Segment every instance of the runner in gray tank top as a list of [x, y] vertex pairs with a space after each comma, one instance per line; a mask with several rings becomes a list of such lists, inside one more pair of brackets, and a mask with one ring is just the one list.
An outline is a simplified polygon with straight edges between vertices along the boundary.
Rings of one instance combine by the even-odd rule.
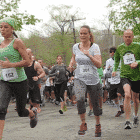
[[97, 69], [97, 68], [101, 67], [102, 62], [101, 57], [100, 50], [98, 45], [94, 43], [94, 40], [90, 30], [90, 27], [86, 25], [85, 25], [81, 27], [80, 32], [80, 37], [81, 43], [78, 43], [73, 46], [73, 54], [69, 67], [71, 70], [76, 60], [77, 66], [77, 67], [75, 71], [74, 90], [76, 95], [77, 103], [78, 114], [80, 114], [80, 118], [82, 122], [80, 129], [78, 133], [80, 135], [84, 135], [86, 130], [87, 130], [87, 124], [85, 120], [86, 107], [85, 104], [85, 96], [86, 90], [88, 90], [91, 100], [93, 107], [93, 111], [95, 116], [96, 122], [95, 138], [96, 137], [100, 137], [101, 135], [100, 115], [102, 114], [102, 110], [99, 106], [99, 99], [100, 85], [99, 80], [100, 82], [99, 75]]

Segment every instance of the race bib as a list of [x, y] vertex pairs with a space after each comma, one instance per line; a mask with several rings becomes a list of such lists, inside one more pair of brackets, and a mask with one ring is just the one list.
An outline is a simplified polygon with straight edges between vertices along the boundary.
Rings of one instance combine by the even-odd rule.
[[134, 54], [128, 53], [127, 53], [123, 56], [124, 64], [126, 64], [127, 65], [132, 63], [136, 61], [135, 60]]
[[82, 74], [93, 74], [93, 70], [92, 66], [88, 65], [79, 65], [81, 75]]
[[18, 78], [17, 71], [16, 73], [16, 68], [5, 68], [7, 69], [2, 69], [2, 73], [3, 79], [4, 81], [8, 81], [13, 80]]

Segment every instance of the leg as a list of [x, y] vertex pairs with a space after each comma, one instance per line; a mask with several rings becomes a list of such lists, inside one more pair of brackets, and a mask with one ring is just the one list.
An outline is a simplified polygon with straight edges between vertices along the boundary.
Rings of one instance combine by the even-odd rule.
[[102, 109], [100, 107], [99, 103], [100, 89], [100, 84], [96, 84], [98, 85], [87, 86], [88, 88], [89, 93], [91, 100], [91, 102], [93, 106], [93, 111], [95, 116], [96, 122], [95, 138], [96, 137], [100, 137], [101, 135], [101, 128], [100, 119], [100, 115], [102, 115]]
[[125, 114], [125, 119], [128, 120], [130, 119], [131, 110], [131, 106], [130, 102], [131, 98], [131, 88], [129, 84], [125, 84], [123, 87], [125, 94], [124, 106]]
[[77, 79], [75, 80], [74, 81], [74, 90], [76, 97], [77, 101], [77, 105], [78, 113], [80, 116], [81, 122], [82, 122], [80, 126], [80, 129], [78, 133], [80, 135], [84, 135], [86, 130], [87, 130], [87, 126], [85, 118], [86, 111], [85, 100], [86, 87], [85, 83]]
[[137, 93], [133, 92], [133, 100], [134, 104], [135, 116], [137, 116], [139, 105], [139, 93]]
[[3, 131], [5, 122], [5, 118], [7, 111], [7, 110], [10, 100], [11, 97], [13, 92], [12, 91], [9, 84], [6, 82], [0, 81], [0, 139], [2, 139]]

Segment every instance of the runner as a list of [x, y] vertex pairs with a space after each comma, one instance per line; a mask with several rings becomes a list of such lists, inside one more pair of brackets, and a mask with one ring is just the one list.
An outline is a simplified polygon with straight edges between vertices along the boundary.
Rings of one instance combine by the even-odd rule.
[[84, 135], [86, 130], [87, 130], [87, 124], [85, 120], [86, 109], [85, 102], [85, 97], [86, 89], [88, 90], [91, 100], [93, 107], [93, 111], [95, 116], [96, 122], [96, 124], [95, 137], [99, 137], [101, 136], [101, 132], [100, 115], [102, 114], [102, 110], [99, 106], [99, 98], [100, 86], [100, 82], [99, 75], [97, 71], [97, 68], [101, 67], [102, 61], [99, 46], [96, 44], [94, 42], [93, 36], [90, 30], [90, 27], [86, 25], [85, 25], [80, 28], [80, 37], [81, 43], [78, 43], [73, 46], [73, 55], [69, 65], [69, 69], [73, 69], [72, 68], [76, 60], [77, 64], [77, 68], [75, 71], [74, 90], [76, 95], [77, 103], [78, 114], [80, 115], [80, 120], [81, 118], [82, 123], [78, 132], [79, 135]]
[[37, 83], [38, 83], [40, 89], [41, 99], [44, 103], [41, 104], [41, 107], [43, 105], [44, 107], [45, 103], [45, 98], [43, 92], [45, 88], [46, 81], [49, 74], [49, 69], [47, 67], [43, 66], [43, 60], [38, 60], [38, 62], [41, 66], [42, 68], [45, 72], [45, 77], [39, 79]]
[[29, 63], [28, 67], [23, 68], [25, 69], [26, 76], [27, 74], [28, 81], [29, 95], [29, 99], [31, 99], [31, 108], [36, 107], [39, 113], [42, 110], [38, 107], [41, 106], [38, 104], [42, 103], [41, 100], [40, 89], [37, 82], [39, 78], [43, 78], [45, 75], [45, 73], [40, 64], [34, 60], [34, 62], [32, 58], [32, 53], [31, 49], [27, 48], [29, 49], [26, 49], [28, 55], [30, 59], [30, 65]]
[[[26, 109], [25, 107], [27, 99], [27, 78], [23, 67], [28, 66], [30, 62], [29, 58], [24, 45], [21, 39], [18, 39], [17, 36], [14, 31], [17, 27], [15, 19], [8, 17], [1, 20], [0, 21], [0, 30], [1, 34], [4, 38], [0, 45], [0, 67], [2, 68], [1, 72], [0, 89], [0, 139], [2, 139], [2, 135], [4, 127], [5, 119], [5, 118], [12, 93], [14, 93], [16, 98], [17, 111], [19, 116], [21, 117], [25, 117], [29, 116], [31, 121], [30, 122], [31, 127], [35, 127], [37, 123], [36, 112], [38, 112], [34, 109], [35, 110]], [[16, 38], [13, 37], [15, 36]]]
[[139, 104], [139, 98], [140, 86], [137, 85], [140, 85], [140, 73], [138, 65], [139, 65], [140, 59], [140, 44], [133, 41], [134, 36], [133, 33], [134, 32], [129, 29], [128, 30], [124, 31], [123, 38], [125, 43], [124, 43], [119, 46], [118, 47], [115, 53], [115, 60], [114, 69], [112, 75], [112, 76], [116, 76], [116, 72], [118, 68], [120, 60], [121, 60], [121, 75], [120, 73], [121, 81], [124, 90], [125, 96], [124, 104], [125, 114], [126, 123], [125, 124], [125, 129], [131, 129], [130, 117], [131, 111], [131, 102], [130, 104], [131, 96], [131, 88], [133, 92], [134, 109], [135, 111], [134, 115], [134, 119], [133, 123], [134, 127], [137, 127], [138, 125], [138, 116], [137, 116]]
[[[112, 77], [111, 73], [112, 73], [114, 65], [114, 56], [116, 49], [117, 48], [114, 47], [110, 48], [110, 54], [111, 58], [109, 59], [108, 60], [108, 66], [107, 64], [108, 69], [105, 71], [107, 71], [109, 68], [111, 77], [110, 80], [110, 84], [109, 93], [109, 97], [110, 101], [113, 100], [113, 102], [116, 106], [118, 110], [117, 115], [116, 113], [115, 117], [119, 117], [120, 115], [124, 113], [123, 104], [123, 103], [122, 99], [118, 100], [118, 94], [116, 93], [121, 93], [123, 95], [124, 92], [123, 91], [122, 87], [120, 83], [120, 70], [118, 67], [117, 71], [117, 75], [114, 77]], [[121, 105], [119, 101], [122, 101], [122, 103]]]
[[55, 74], [56, 72], [55, 79], [55, 83], [56, 97], [56, 101], [59, 101], [61, 105], [61, 109], [59, 111], [60, 114], [64, 114], [62, 113], [67, 110], [65, 105], [64, 98], [64, 93], [67, 85], [67, 81], [66, 72], [68, 72], [68, 69], [67, 71], [66, 67], [62, 62], [62, 57], [63, 56], [59, 55], [57, 57], [57, 65], [56, 65], [51, 69], [50, 74], [51, 77], [51, 74]]

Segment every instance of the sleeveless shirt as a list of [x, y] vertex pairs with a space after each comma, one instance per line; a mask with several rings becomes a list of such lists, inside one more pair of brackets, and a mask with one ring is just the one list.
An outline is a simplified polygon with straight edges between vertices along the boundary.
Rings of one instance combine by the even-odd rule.
[[37, 81], [35, 81], [34, 82], [33, 77], [38, 75], [37, 72], [38, 71], [35, 71], [34, 67], [35, 61], [33, 61], [32, 65], [30, 67], [26, 67], [24, 68], [25, 70], [26, 76], [27, 74], [28, 84], [31, 88], [32, 87], [36, 84], [37, 84]]
[[[5, 61], [5, 58], [3, 57], [7, 57], [10, 62], [13, 63], [19, 62], [23, 60], [23, 59], [18, 51], [19, 50], [14, 49], [13, 45], [15, 40], [16, 39], [13, 39], [8, 46], [4, 48], [0, 48], [0, 60]], [[19, 82], [23, 81], [27, 79], [27, 76], [26, 75], [23, 67], [16, 67], [16, 71], [18, 76], [18, 78], [13, 80], [7, 81], [10, 82]], [[3, 76], [1, 74], [1, 80], [3, 80]]]

